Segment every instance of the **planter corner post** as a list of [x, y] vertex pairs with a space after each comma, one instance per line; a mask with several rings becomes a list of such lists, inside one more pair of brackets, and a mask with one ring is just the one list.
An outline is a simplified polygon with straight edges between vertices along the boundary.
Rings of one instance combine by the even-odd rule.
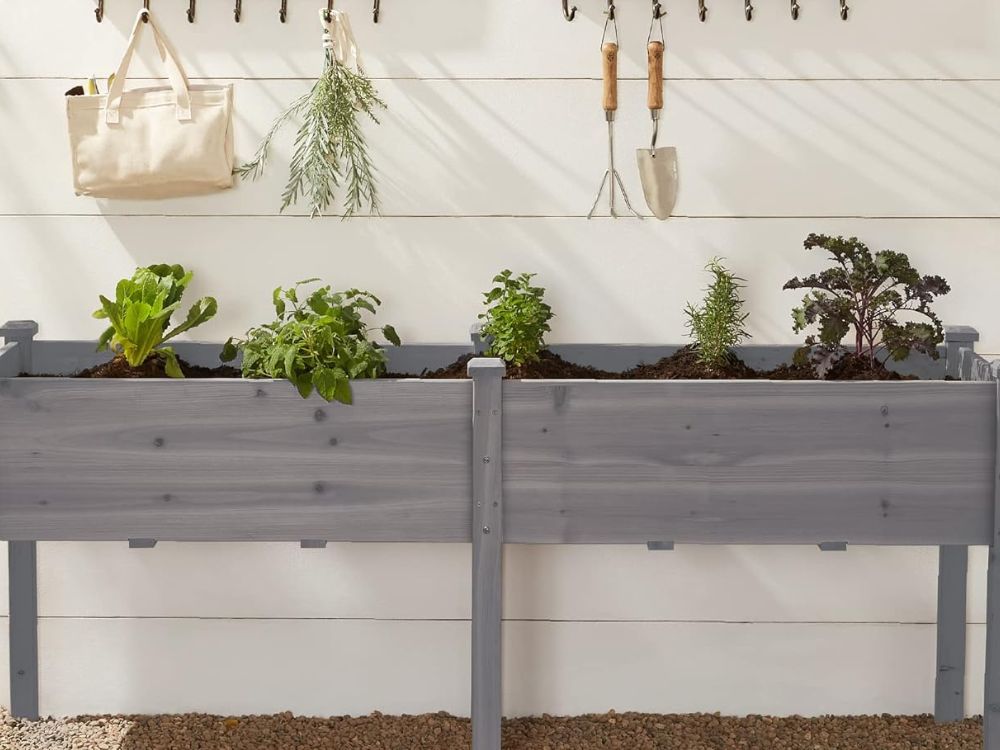
[[0, 326], [0, 337], [8, 343], [16, 343], [19, 356], [21, 373], [32, 374], [33, 370], [32, 355], [32, 342], [39, 329], [38, 323], [31, 320], [21, 320], [19, 321], [8, 321]]
[[502, 392], [505, 367], [501, 359], [475, 358], [469, 362], [468, 373], [473, 382], [472, 447], [472, 618], [471, 622], [472, 648], [471, 720], [473, 750], [500, 750], [502, 713], [502, 561], [503, 539], [502, 470]]

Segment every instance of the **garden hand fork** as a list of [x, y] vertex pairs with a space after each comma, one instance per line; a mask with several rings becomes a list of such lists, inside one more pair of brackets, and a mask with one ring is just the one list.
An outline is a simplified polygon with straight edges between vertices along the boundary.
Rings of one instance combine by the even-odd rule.
[[[628, 209], [638, 218], [642, 218], [632, 206], [615, 165], [614, 132], [614, 124], [617, 107], [617, 81], [618, 33], [613, 0], [609, 0], [608, 14], [602, 39], [603, 83], [603, 106], [608, 127], [608, 167], [600, 184], [597, 196], [587, 218], [592, 218], [602, 195], [606, 183], [608, 187], [610, 216], [617, 218], [615, 206], [616, 200], [615, 192], [617, 186]], [[606, 41], [609, 24], [613, 26], [615, 42]]]

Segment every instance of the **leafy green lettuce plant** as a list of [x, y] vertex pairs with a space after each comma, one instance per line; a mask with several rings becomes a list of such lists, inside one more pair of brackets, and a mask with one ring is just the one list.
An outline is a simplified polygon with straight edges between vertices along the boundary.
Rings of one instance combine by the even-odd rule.
[[400, 341], [395, 329], [389, 324], [377, 329], [366, 325], [363, 317], [365, 313], [374, 314], [381, 301], [369, 292], [356, 289], [334, 292], [329, 285], [320, 287], [300, 298], [303, 286], [315, 283], [319, 279], [307, 279], [287, 289], [274, 289], [272, 299], [277, 318], [273, 322], [250, 329], [242, 339], [231, 338], [224, 346], [221, 358], [225, 363], [234, 360], [239, 352], [243, 354], [242, 373], [245, 378], [286, 378], [294, 384], [304, 399], [315, 389], [324, 400], [352, 404], [351, 379], [379, 377], [385, 370], [387, 358], [381, 346], [369, 338], [372, 331], [379, 330], [390, 343], [398, 346]]
[[[937, 347], [944, 339], [943, 323], [931, 308], [934, 299], [951, 291], [948, 284], [941, 276], [922, 276], [911, 264], [905, 253], [887, 250], [872, 253], [868, 247], [857, 239], [810, 234], [804, 242], [805, 249], [824, 249], [835, 262], [833, 267], [801, 279], [797, 277], [785, 282], [784, 289], [810, 289], [800, 306], [793, 309], [794, 331], [801, 332], [816, 325], [818, 331], [807, 336], [805, 343], [822, 360], [848, 353], [867, 359], [870, 366], [884, 363], [890, 358], [897, 361], [905, 359], [913, 350], [938, 359]], [[853, 348], [844, 347], [842, 341], [853, 330]]]
[[686, 308], [687, 326], [696, 343], [696, 348], [699, 359], [706, 367], [716, 370], [723, 368], [731, 358], [732, 348], [750, 336], [743, 326], [749, 314], [743, 311], [744, 301], [740, 295], [742, 281], [721, 264], [721, 259], [715, 257], [705, 268], [713, 277], [701, 306], [697, 308], [689, 302]]
[[131, 278], [121, 280], [117, 283], [114, 301], [100, 294], [101, 307], [92, 314], [96, 319], [108, 319], [110, 325], [99, 338], [97, 351], [110, 350], [117, 356], [123, 356], [131, 367], [140, 367], [152, 355], [163, 359], [167, 375], [174, 378], [184, 377], [172, 347], [163, 345], [170, 339], [211, 319], [217, 313], [217, 301], [211, 297], [203, 297], [191, 306], [184, 321], [171, 329], [170, 324], [171, 315], [180, 307], [182, 295], [194, 275], [179, 265], [160, 264], [137, 269]]
[[544, 334], [550, 331], [549, 321], [554, 317], [551, 308], [544, 300], [544, 288], [533, 286], [531, 280], [536, 274], [523, 273], [515, 277], [510, 270], [504, 270], [493, 278], [494, 287], [483, 294], [488, 310], [478, 316], [483, 321], [482, 334], [491, 340], [486, 355], [500, 358], [516, 367], [539, 360], [539, 352], [545, 348]]

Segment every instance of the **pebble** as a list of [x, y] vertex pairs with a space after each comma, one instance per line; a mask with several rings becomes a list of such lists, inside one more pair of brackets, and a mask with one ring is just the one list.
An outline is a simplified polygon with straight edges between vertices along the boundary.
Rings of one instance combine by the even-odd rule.
[[[673, 715], [611, 712], [606, 714], [568, 717], [545, 716], [504, 720], [503, 750], [783, 750], [976, 750], [981, 747], [981, 722], [978, 718], [938, 726], [930, 715], [909, 716], [727, 717], [716, 714]], [[0, 708], [0, 750], [263, 750], [470, 750], [470, 721], [444, 713], [394, 716], [379, 713], [358, 717], [305, 718], [286, 712], [272, 716], [221, 717], [203, 714], [148, 716], [93, 716], [30, 722], [13, 719]]]

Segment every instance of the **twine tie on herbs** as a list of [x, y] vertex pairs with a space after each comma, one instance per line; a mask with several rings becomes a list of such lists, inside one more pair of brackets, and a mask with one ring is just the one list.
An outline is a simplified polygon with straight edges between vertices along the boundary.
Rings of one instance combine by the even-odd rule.
[[344, 11], [320, 9], [319, 14], [321, 23], [323, 27], [323, 45], [328, 61], [334, 61], [347, 67], [362, 71], [361, 55], [353, 32], [348, 14]]

